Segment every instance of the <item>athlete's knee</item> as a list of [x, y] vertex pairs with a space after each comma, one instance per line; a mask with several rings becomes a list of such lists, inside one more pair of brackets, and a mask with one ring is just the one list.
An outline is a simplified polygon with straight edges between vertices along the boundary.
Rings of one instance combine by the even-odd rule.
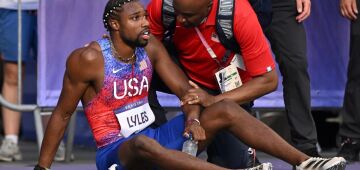
[[237, 117], [239, 113], [238, 114], [240, 106], [236, 103], [228, 99], [227, 99], [223, 101], [222, 102], [224, 112], [223, 116], [225, 117], [228, 122], [229, 122], [235, 119], [236, 115]]
[[143, 135], [139, 135], [133, 138], [133, 151], [139, 156], [145, 158], [153, 157], [155, 155], [161, 150], [161, 145], [156, 141], [155, 140]]
[[233, 101], [229, 99], [225, 99], [220, 101], [214, 106], [217, 107], [213, 110], [216, 110], [217, 114], [217, 118], [218, 117], [225, 120], [223, 121], [229, 121], [234, 120], [235, 117], [239, 115], [236, 114], [238, 114], [240, 107], [238, 104]]

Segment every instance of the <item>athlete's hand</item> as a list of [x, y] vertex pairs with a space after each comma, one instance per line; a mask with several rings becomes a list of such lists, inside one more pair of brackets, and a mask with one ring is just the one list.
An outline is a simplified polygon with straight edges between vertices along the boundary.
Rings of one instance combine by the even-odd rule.
[[205, 91], [200, 88], [199, 87], [198, 85], [191, 81], [189, 81], [190, 84], [193, 88], [189, 90], [188, 91], [186, 95], [181, 99], [181, 105], [190, 104], [199, 104], [205, 107], [212, 105], [215, 101], [215, 97], [209, 94]]
[[202, 126], [198, 122], [194, 121], [187, 121], [185, 124], [185, 130], [183, 135], [185, 136], [183, 137], [189, 138], [190, 136], [191, 133], [193, 138], [196, 141], [201, 141], [206, 139], [205, 131]]
[[358, 13], [356, 0], [340, 0], [340, 11], [343, 16], [351, 20], [356, 20], [357, 18]]
[[310, 15], [311, 11], [311, 1], [309, 0], [296, 0], [297, 10], [297, 11], [299, 14], [296, 18], [297, 22], [299, 22], [299, 23], [303, 21]]

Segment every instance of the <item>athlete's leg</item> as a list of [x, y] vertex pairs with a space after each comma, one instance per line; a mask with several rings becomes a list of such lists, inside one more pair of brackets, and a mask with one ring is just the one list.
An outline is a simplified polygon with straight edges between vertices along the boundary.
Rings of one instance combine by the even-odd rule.
[[197, 158], [176, 150], [167, 149], [163, 147], [156, 141], [150, 138], [143, 135], [138, 136], [125, 142], [120, 146], [119, 153], [119, 157], [121, 164], [129, 170], [141, 170], [150, 169], [155, 166], [161, 169], [182, 170], [186, 170], [190, 169], [195, 170], [221, 170], [225, 169], [209, 163]]
[[201, 114], [200, 121], [203, 128], [205, 129], [206, 133], [207, 140], [203, 141], [199, 143], [199, 148], [202, 149], [207, 146], [207, 145], [218, 131], [223, 130], [228, 130], [232, 133], [242, 141], [252, 147], [260, 150], [277, 157], [293, 165], [298, 165], [310, 157], [300, 152], [290, 145], [285, 141], [277, 134], [262, 122], [256, 119], [248, 113], [237, 104], [229, 100], [224, 100], [206, 108]]

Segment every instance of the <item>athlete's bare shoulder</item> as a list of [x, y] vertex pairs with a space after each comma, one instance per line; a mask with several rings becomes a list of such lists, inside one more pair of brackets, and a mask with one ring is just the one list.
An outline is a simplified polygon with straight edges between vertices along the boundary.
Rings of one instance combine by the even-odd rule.
[[71, 75], [76, 75], [76, 78], [80, 76], [85, 78], [86, 79], [90, 79], [94, 76], [98, 74], [98, 71], [101, 71], [103, 68], [103, 64], [104, 62], [102, 54], [101, 49], [98, 43], [94, 42], [91, 42], [85, 46], [77, 49], [73, 51], [70, 55], [67, 60], [66, 66], [67, 72]]
[[102, 57], [100, 45], [95, 42], [91, 42], [85, 46], [77, 49], [72, 52], [68, 59], [68, 62], [70, 62], [73, 60], [77, 61], [75, 62], [80, 62], [80, 64], [88, 64]]

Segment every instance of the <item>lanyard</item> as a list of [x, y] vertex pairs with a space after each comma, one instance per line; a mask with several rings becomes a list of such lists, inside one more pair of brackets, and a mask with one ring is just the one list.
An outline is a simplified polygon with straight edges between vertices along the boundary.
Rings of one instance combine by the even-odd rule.
[[[202, 43], [205, 47], [207, 51], [213, 60], [218, 64], [220, 68], [223, 68], [222, 64], [225, 63], [229, 56], [229, 54], [226, 54], [223, 58], [222, 62], [220, 62], [217, 58], [217, 56], [206, 41], [203, 35], [198, 28], [199, 27], [195, 27], [195, 29]], [[229, 52], [231, 51], [227, 51], [227, 53]]]
[[211, 48], [206, 41], [204, 37], [197, 27], [195, 27], [195, 29], [199, 37], [206, 49], [209, 54], [210, 54], [211, 58], [217, 60], [217, 57], [213, 50]]

